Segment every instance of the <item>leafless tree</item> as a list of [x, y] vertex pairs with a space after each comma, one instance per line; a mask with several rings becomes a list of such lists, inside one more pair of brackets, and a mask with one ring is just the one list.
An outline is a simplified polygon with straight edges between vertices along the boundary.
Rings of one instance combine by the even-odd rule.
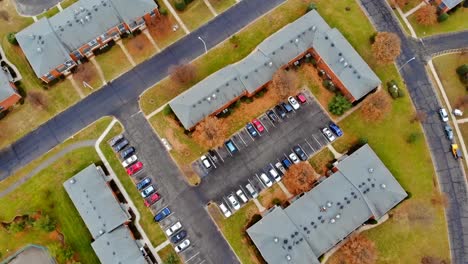
[[286, 71], [283, 69], [279, 69], [274, 75], [271, 82], [270, 87], [274, 89], [278, 95], [281, 100], [285, 99], [289, 96], [297, 89], [298, 83], [298, 79], [295, 73], [294, 73], [290, 71]]
[[291, 194], [296, 195], [310, 190], [313, 184], [317, 181], [317, 177], [315, 171], [309, 163], [305, 162], [301, 162], [293, 165], [286, 173], [283, 179], [284, 184], [291, 193]]
[[185, 63], [187, 64], [183, 64], [175, 66], [171, 66], [169, 70], [170, 74], [170, 78], [174, 81], [180, 84], [186, 84], [190, 82], [195, 81], [194, 80], [196, 76], [196, 70], [195, 66], [190, 63]]
[[417, 10], [415, 14], [417, 22], [422, 25], [426, 26], [433, 25], [437, 23], [437, 9], [435, 6], [429, 5], [425, 5], [427, 6], [422, 7]]
[[389, 95], [381, 91], [378, 92], [371, 95], [362, 102], [361, 111], [364, 117], [365, 118], [370, 121], [378, 121], [382, 119], [387, 113], [391, 111], [391, 100], [389, 97]]
[[46, 95], [45, 96], [44, 92], [38, 91], [29, 91], [27, 95], [27, 99], [30, 101], [33, 106], [38, 108], [41, 109], [46, 110], [48, 106], [48, 101]]
[[197, 125], [195, 130], [194, 135], [199, 141], [207, 147], [211, 148], [220, 145], [224, 140], [226, 136], [227, 132], [227, 127], [224, 121], [217, 118], [218, 117], [210, 116], [205, 118], [202, 122]]
[[375, 57], [379, 63], [384, 64], [393, 62], [396, 58], [396, 57], [400, 55], [401, 49], [401, 41], [398, 36], [394, 33], [386, 32], [381, 32], [376, 35], [374, 43], [372, 45], [372, 50]]
[[359, 235], [354, 235], [350, 237], [348, 241], [341, 247], [339, 251], [341, 256], [343, 257], [343, 261], [348, 264], [371, 264], [376, 263], [377, 257], [377, 251], [374, 243], [366, 237], [361, 234], [357, 234]]

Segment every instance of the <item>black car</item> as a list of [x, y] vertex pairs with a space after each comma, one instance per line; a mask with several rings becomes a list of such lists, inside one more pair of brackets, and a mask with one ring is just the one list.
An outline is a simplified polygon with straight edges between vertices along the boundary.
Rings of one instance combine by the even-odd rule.
[[110, 145], [113, 146], [120, 142], [123, 138], [124, 140], [124, 136], [121, 134], [111, 139], [109, 142]]
[[278, 121], [278, 117], [274, 112], [273, 110], [269, 110], [268, 112], [267, 110], [267, 115], [273, 123], [276, 123]]
[[258, 136], [258, 132], [257, 131], [251, 123], [248, 123], [246, 126], [246, 128], [249, 133], [252, 137], [254, 137]]
[[187, 232], [184, 230], [183, 230], [179, 232], [178, 233], [171, 237], [171, 242], [175, 244], [179, 243], [182, 240], [187, 236]]
[[135, 150], [135, 148], [133, 147], [129, 147], [120, 152], [120, 156], [122, 160], [124, 160], [129, 157], [133, 154], [134, 154]]
[[114, 151], [118, 152], [119, 151], [126, 147], [129, 143], [128, 140], [125, 139], [123, 140], [119, 143], [117, 145], [113, 146]]
[[278, 105], [274, 107], [274, 109], [279, 117], [284, 118], [286, 117], [286, 113], [282, 106]]
[[297, 156], [303, 161], [306, 161], [308, 157], [307, 156], [307, 155], [299, 145], [297, 145], [293, 147], [294, 152], [298, 155]]

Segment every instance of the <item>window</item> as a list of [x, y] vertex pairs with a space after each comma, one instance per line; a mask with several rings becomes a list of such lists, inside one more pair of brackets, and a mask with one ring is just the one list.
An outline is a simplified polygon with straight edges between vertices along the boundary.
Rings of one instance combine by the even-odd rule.
[[72, 55], [75, 57], [79, 60], [79, 59], [83, 58], [83, 55], [77, 50], [73, 52], [72, 51]]
[[92, 47], [98, 45], [98, 43], [96, 39], [93, 40], [89, 42], [88, 41], [88, 45]]

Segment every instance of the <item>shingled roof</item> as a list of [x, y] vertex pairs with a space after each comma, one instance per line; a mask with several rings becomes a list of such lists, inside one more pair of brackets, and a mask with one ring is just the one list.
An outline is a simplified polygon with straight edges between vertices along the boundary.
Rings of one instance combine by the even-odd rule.
[[14, 94], [18, 93], [16, 91], [11, 85], [9, 77], [5, 71], [3, 71], [0, 67], [0, 102], [5, 100], [7, 99]]

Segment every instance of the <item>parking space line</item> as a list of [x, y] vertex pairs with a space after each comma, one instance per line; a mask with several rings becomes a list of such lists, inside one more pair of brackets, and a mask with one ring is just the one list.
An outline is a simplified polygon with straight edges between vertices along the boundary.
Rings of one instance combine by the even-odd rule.
[[207, 259], [203, 259], [202, 261], [197, 264], [203, 264], [206, 260]]
[[191, 257], [184, 262], [187, 263], [191, 260], [198, 255], [199, 255], [200, 252], [195, 253], [192, 257]]
[[[251, 139], [253, 143], [255, 140], [254, 139], [248, 131], [247, 132], [247, 133]], [[257, 131], [257, 133], [258, 133], [258, 132]]]
[[273, 127], [276, 127], [269, 117], [267, 116], [266, 115], [266, 119], [270, 122]]
[[269, 132], [267, 128], [263, 123], [261, 119], [262, 119], [263, 116], [260, 116], [258, 120], [260, 121], [258, 122], [260, 122], [267, 132]]
[[321, 148], [322, 146], [322, 144], [318, 141], [314, 135], [312, 135], [312, 136], [319, 145]]
[[306, 138], [305, 141], [309, 146], [312, 150], [314, 153], [315, 151], [315, 150], [312, 146], [307, 140]]
[[215, 148], [214, 150], [222, 161], [224, 164], [224, 159], [222, 157]]
[[[233, 139], [232, 137], [231, 141], [233, 144], [238, 150], [240, 153], [240, 149], [236, 144]], [[232, 156], [231, 152], [227, 149], [227, 146], [226, 148], [227, 150], [231, 155]]]
[[215, 168], [217, 168], [217, 166], [216, 166], [214, 161], [211, 156], [211, 154], [210, 156], [208, 152], [207, 154], [209, 155], [206, 155], [208, 158], [212, 163]]
[[241, 135], [240, 131], [238, 134], [238, 135], [241, 140], [244, 144], [246, 146], [248, 146]]
[[263, 182], [259, 177], [257, 173], [255, 174], [259, 182], [260, 182], [264, 189], [266, 189], [267, 188], [265, 184]]
[[322, 136], [325, 140], [326, 141], [325, 145], [329, 143], [329, 141], [327, 137], [324, 137], [326, 136], [322, 133], [319, 134], [322, 135]]
[[300, 147], [305, 153], [308, 157], [310, 157], [310, 153], [309, 155], [303, 146], [302, 148], [302, 145], [298, 144]]

